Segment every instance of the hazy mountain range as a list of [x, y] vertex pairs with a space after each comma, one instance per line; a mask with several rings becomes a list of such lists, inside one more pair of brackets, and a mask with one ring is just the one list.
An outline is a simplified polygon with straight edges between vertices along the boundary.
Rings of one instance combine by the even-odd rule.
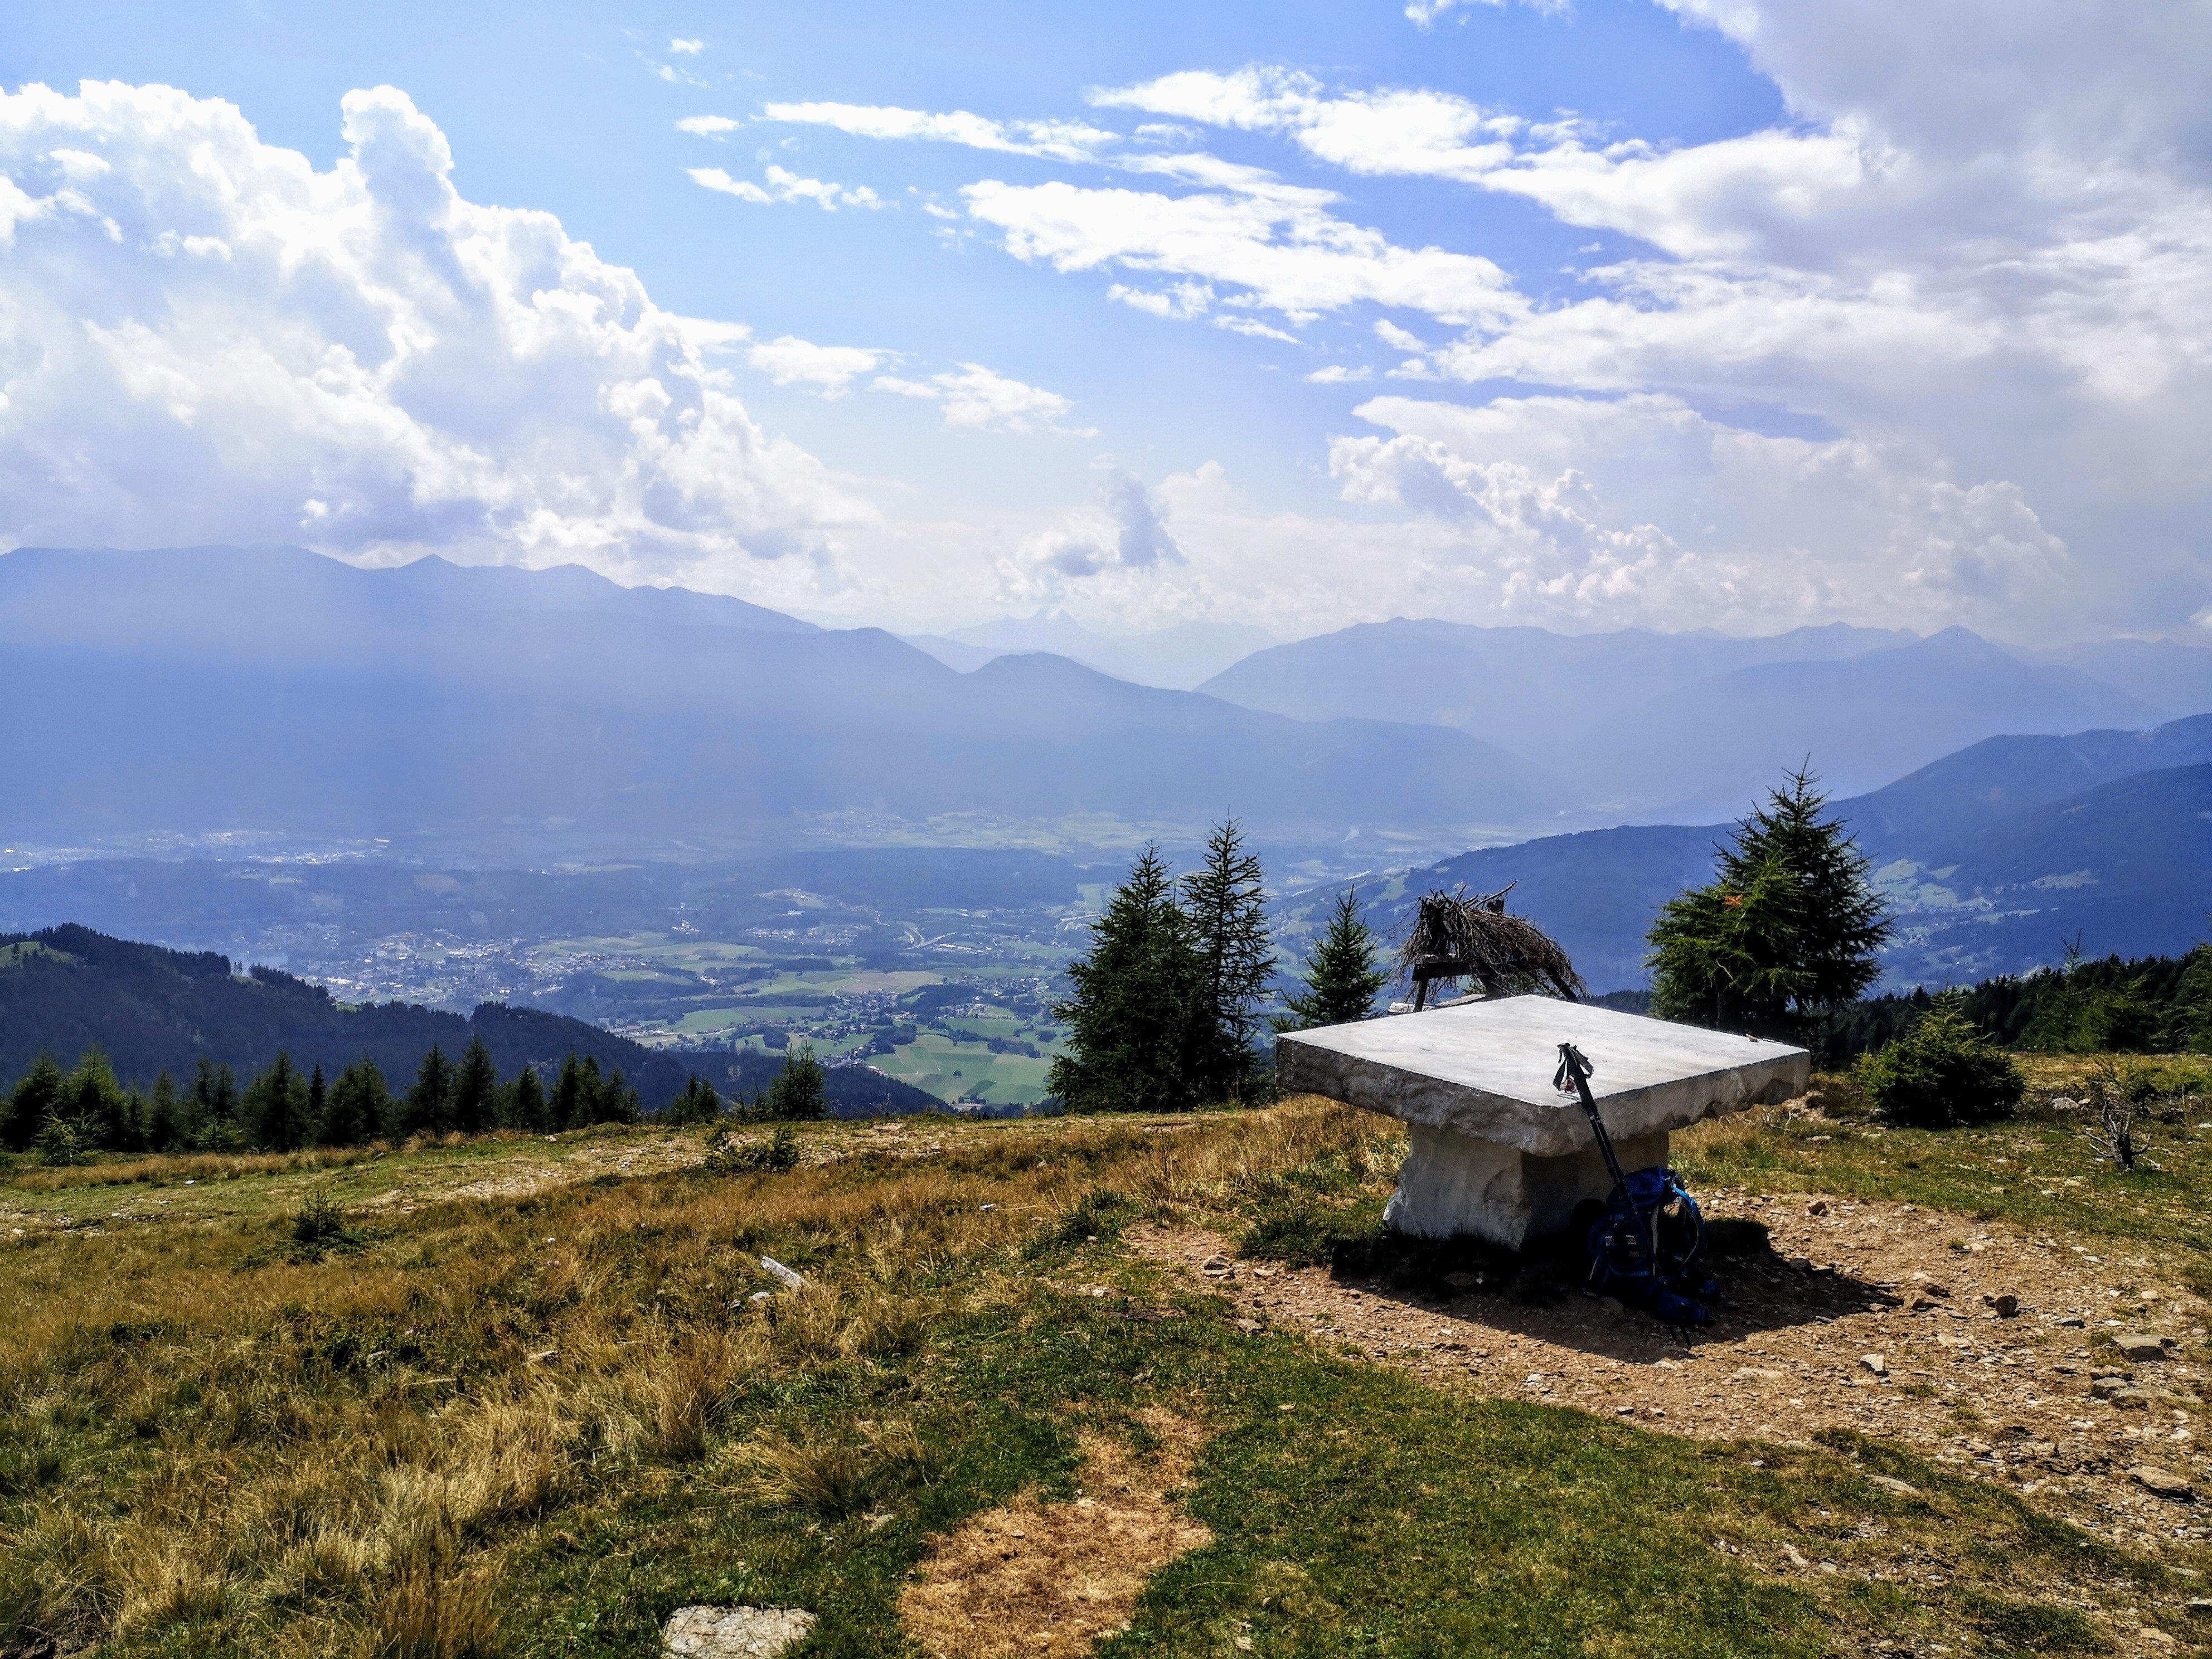
[[2127, 690], [2066, 660], [2029, 660], [1958, 629], [1926, 638], [1836, 625], [1753, 640], [1627, 631], [1566, 637], [1533, 629], [1484, 629], [1434, 621], [1389, 621], [1260, 651], [1205, 683], [1203, 690], [1242, 705], [1313, 720], [1346, 716], [1429, 722], [1474, 732], [1569, 779], [1586, 811], [1642, 819], [1730, 815], [1807, 756], [1838, 793], [1861, 793], [1989, 736], [2151, 726], [2172, 716], [2212, 710], [2212, 650], [2124, 641], [2063, 653], [2128, 680]]
[[1186, 836], [1232, 808], [1265, 834], [1334, 840], [1361, 823], [1432, 827], [1442, 839], [1496, 839], [1500, 830], [1558, 822], [1571, 797], [1540, 768], [1466, 732], [1415, 724], [1291, 719], [1193, 694], [1135, 686], [1050, 654], [1005, 656], [963, 675], [878, 629], [826, 630], [739, 602], [674, 591], [626, 590], [584, 572], [459, 568], [434, 558], [393, 569], [362, 570], [298, 550], [213, 548], [155, 553], [17, 550], [0, 561], [0, 760], [11, 785], [0, 819], [11, 839], [237, 829], [456, 840], [527, 834], [668, 851], [702, 842], [789, 842], [840, 813], [891, 820], [1048, 821], [1089, 814]]
[[1191, 690], [1250, 654], [1278, 643], [1277, 637], [1249, 625], [1188, 622], [1134, 635], [1103, 636], [1086, 629], [1060, 611], [1042, 610], [1026, 618], [1002, 618], [939, 635], [904, 635], [908, 641], [960, 672], [969, 672], [1001, 655], [1042, 652], [1062, 656], [1131, 683], [1163, 689]]
[[[1987, 738], [1880, 789], [1834, 805], [1875, 866], [1899, 927], [1885, 960], [1887, 985], [1962, 983], [2055, 962], [2076, 936], [2088, 955], [2181, 954], [2206, 937], [2212, 903], [2212, 716], [2195, 716], [2144, 732], [2100, 731], [2070, 736]], [[1730, 828], [1720, 825], [1633, 826], [1557, 836], [1473, 852], [1375, 886], [1364, 908], [1376, 932], [1393, 940], [1403, 934], [1407, 908], [1421, 891], [1462, 884], [1486, 892], [1514, 884], [1509, 903], [1557, 936], [1595, 991], [1643, 985], [1644, 934], [1661, 905], [1685, 887], [1712, 878], [1715, 848]], [[1331, 893], [1306, 900], [1312, 910]]]

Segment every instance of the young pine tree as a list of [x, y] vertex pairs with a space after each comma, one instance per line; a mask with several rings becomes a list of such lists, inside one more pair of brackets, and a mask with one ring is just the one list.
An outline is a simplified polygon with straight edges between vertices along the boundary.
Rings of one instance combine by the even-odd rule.
[[1358, 913], [1355, 888], [1340, 896], [1328, 928], [1306, 958], [1304, 990], [1285, 999], [1288, 1013], [1275, 1019], [1275, 1030], [1285, 1032], [1354, 1022], [1370, 1018], [1375, 1000], [1390, 979], [1388, 971], [1376, 963], [1375, 937]]
[[75, 1125], [77, 1134], [88, 1148], [114, 1151], [137, 1150], [131, 1145], [127, 1097], [104, 1054], [95, 1048], [88, 1049], [65, 1082], [60, 1111]]
[[829, 1103], [826, 1074], [810, 1043], [803, 1042], [796, 1049], [787, 1050], [783, 1068], [767, 1090], [762, 1106], [762, 1115], [770, 1120], [789, 1121], [814, 1121], [827, 1117]]
[[453, 1082], [450, 1114], [452, 1127], [466, 1135], [481, 1133], [493, 1127], [497, 1117], [499, 1085], [495, 1066], [480, 1036], [472, 1036]]
[[421, 1064], [416, 1081], [408, 1092], [399, 1115], [398, 1132], [404, 1135], [438, 1135], [452, 1128], [452, 1108], [454, 1078], [453, 1066], [445, 1057], [440, 1046], [434, 1043]]
[[246, 1093], [246, 1116], [253, 1140], [265, 1152], [295, 1151], [305, 1144], [308, 1134], [306, 1084], [292, 1064], [288, 1053], [280, 1052], [273, 1064], [252, 1080]]
[[501, 1091], [500, 1120], [502, 1126], [528, 1133], [543, 1133], [548, 1127], [548, 1109], [545, 1094], [534, 1066], [526, 1063], [508, 1085]]
[[1193, 1051], [1187, 1063], [1189, 1080], [1201, 1101], [1221, 1102], [1254, 1098], [1264, 1087], [1265, 1066], [1255, 1043], [1261, 1024], [1260, 1012], [1276, 967], [1266, 914], [1261, 860], [1245, 848], [1239, 823], [1229, 816], [1211, 836], [1202, 866], [1182, 881], [1182, 904], [1200, 968], [1199, 995], [1188, 1030]]
[[1739, 825], [1720, 858], [1716, 882], [1682, 894], [1665, 906], [1649, 934], [1656, 1012], [1710, 1025], [1796, 1033], [1820, 1013], [1855, 1000], [1880, 974], [1877, 952], [1891, 933], [1882, 901], [1869, 880], [1870, 866], [1841, 823], [1823, 814], [1826, 801], [1809, 769], [1802, 769]]
[[1204, 1046], [1192, 1040], [1191, 1024], [1206, 988], [1206, 965], [1200, 955], [1189, 921], [1176, 901], [1174, 883], [1156, 845], [1145, 849], [1093, 927], [1091, 950], [1067, 969], [1074, 994], [1053, 1010], [1067, 1033], [1066, 1050], [1053, 1062], [1047, 1086], [1072, 1111], [1152, 1111], [1187, 1109], [1202, 1103], [1200, 1081], [1192, 1076], [1188, 1061]]

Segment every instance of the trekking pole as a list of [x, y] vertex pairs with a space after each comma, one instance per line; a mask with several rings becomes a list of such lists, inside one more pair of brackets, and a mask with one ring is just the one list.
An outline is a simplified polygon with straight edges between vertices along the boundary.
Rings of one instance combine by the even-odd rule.
[[1594, 1132], [1595, 1138], [1616, 1188], [1624, 1188], [1626, 1182], [1607, 1130], [1588, 1086], [1588, 1080], [1594, 1073], [1594, 1066], [1571, 1042], [1559, 1044], [1559, 1064], [1553, 1083], [1556, 1091], [1577, 1095]]

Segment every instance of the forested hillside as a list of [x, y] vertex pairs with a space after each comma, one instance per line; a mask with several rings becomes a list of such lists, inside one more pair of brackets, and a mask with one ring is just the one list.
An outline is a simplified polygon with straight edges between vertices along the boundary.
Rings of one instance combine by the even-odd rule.
[[[110, 937], [73, 925], [0, 937], [0, 1091], [11, 1087], [45, 1054], [67, 1068], [90, 1048], [103, 1053], [122, 1085], [148, 1091], [164, 1071], [182, 1087], [204, 1060], [249, 1079], [285, 1054], [302, 1078], [319, 1066], [329, 1079], [367, 1058], [398, 1089], [414, 1077], [434, 1045], [453, 1061], [479, 1039], [502, 1079], [532, 1067], [549, 1084], [572, 1053], [607, 1074], [620, 1071], [647, 1112], [658, 1111], [679, 1096], [695, 1069], [726, 1094], [732, 1080], [699, 1057], [667, 1054], [567, 1016], [486, 1002], [467, 1017], [398, 1002], [355, 1007], [337, 1003], [323, 988], [267, 968], [238, 976], [222, 955], [179, 952]], [[832, 1109], [841, 1115], [932, 1109], [940, 1103], [921, 1091], [865, 1067], [836, 1067], [827, 1073]]]

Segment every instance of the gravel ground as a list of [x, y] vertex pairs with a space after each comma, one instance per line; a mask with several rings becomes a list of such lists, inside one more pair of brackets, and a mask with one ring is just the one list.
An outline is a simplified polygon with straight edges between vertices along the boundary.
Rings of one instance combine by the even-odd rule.
[[[2212, 1492], [2212, 1466], [2199, 1448], [2206, 1356], [2204, 1305], [2147, 1256], [1900, 1205], [1722, 1192], [1699, 1195], [1709, 1217], [1753, 1216], [1771, 1229], [1772, 1253], [1717, 1263], [1726, 1299], [1712, 1327], [1679, 1334], [1640, 1314], [1580, 1291], [1547, 1309], [1474, 1285], [1440, 1302], [1330, 1273], [1237, 1260], [1224, 1238], [1196, 1230], [1133, 1229], [1131, 1243], [1143, 1255], [1178, 1266], [1230, 1298], [1252, 1327], [1295, 1329], [1319, 1343], [1403, 1368], [1433, 1385], [1627, 1416], [1652, 1429], [1701, 1437], [1802, 1442], [1823, 1427], [1844, 1427], [1902, 1443], [1923, 1455], [2009, 1486], [2030, 1503], [2097, 1534], [2187, 1565], [2209, 1534], [2195, 1495]], [[2125, 1360], [2102, 1340], [2160, 1336], [2160, 1358]]]

